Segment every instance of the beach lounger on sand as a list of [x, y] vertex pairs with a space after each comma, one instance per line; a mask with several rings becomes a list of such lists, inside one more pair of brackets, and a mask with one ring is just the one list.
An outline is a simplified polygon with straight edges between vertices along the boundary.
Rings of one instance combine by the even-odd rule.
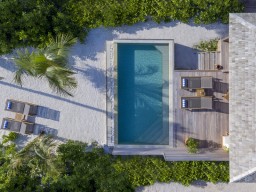
[[1, 129], [5, 129], [11, 131], [18, 132], [24, 134], [29, 134], [33, 133], [34, 127], [34, 123], [32, 123], [25, 121], [18, 121], [14, 119], [8, 118], [3, 118], [2, 125], [1, 124]]
[[37, 105], [36, 105], [29, 103], [15, 100], [9, 99], [6, 101], [5, 110], [13, 112], [20, 113], [25, 115], [29, 115], [32, 116], [37, 114]]

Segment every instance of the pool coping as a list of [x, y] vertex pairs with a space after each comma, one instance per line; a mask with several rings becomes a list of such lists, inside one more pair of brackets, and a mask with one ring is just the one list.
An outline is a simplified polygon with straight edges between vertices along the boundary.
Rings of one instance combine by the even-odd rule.
[[[166, 148], [173, 148], [174, 146], [173, 124], [174, 120], [173, 102], [173, 83], [174, 61], [174, 39], [117, 39], [119, 40], [106, 41], [106, 76], [107, 80], [106, 87], [107, 92], [106, 96], [107, 104], [106, 108], [107, 128], [107, 145], [110, 146], [129, 148], [131, 147], [142, 148], [156, 147], [157, 148], [161, 147]], [[117, 102], [117, 99], [115, 99], [117, 91], [117, 74], [116, 70], [117, 64], [117, 43], [144, 43], [169, 44], [169, 145], [142, 145], [134, 144], [136, 145], [126, 144], [117, 144], [117, 138], [118, 134], [117, 133], [117, 115], [118, 115], [116, 106]]]

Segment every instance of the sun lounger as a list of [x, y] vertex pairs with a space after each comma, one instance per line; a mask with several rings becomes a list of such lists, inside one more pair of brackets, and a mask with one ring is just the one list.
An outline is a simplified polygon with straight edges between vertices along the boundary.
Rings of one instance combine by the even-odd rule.
[[6, 101], [5, 110], [13, 112], [20, 113], [25, 115], [29, 115], [32, 116], [37, 114], [37, 105], [36, 105], [29, 103], [24, 102], [10, 99], [9, 99]]
[[184, 89], [201, 89], [201, 88], [205, 89], [209, 89], [213, 88], [213, 81], [212, 77], [208, 76], [204, 76], [200, 77], [181, 77], [181, 88]]
[[212, 102], [212, 97], [207, 97], [208, 96], [204, 97], [181, 97], [181, 108], [184, 109], [212, 109], [212, 105], [213, 101]]
[[1, 129], [9, 130], [11, 131], [18, 132], [24, 134], [29, 134], [33, 133], [34, 127], [34, 123], [26, 122], [28, 121], [18, 121], [14, 119], [8, 118], [3, 118], [2, 125], [1, 124]]

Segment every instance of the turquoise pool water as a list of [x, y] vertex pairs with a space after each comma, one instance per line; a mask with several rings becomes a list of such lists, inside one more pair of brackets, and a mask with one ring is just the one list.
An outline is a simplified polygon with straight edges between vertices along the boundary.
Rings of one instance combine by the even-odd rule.
[[117, 81], [118, 85], [117, 91], [118, 127], [118, 144], [131, 144], [154, 145], [168, 145], [169, 141], [168, 106], [168, 82], [165, 81], [168, 79], [169, 48], [168, 44], [145, 44], [123, 43], [117, 43], [117, 67], [118, 77]]

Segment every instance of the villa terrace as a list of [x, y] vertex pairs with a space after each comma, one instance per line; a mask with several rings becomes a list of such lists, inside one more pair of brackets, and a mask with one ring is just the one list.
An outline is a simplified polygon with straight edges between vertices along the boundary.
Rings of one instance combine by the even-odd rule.
[[[180, 147], [184, 147], [184, 142], [186, 138], [191, 137], [198, 139], [201, 143], [200, 147], [205, 148], [211, 148], [222, 147], [222, 136], [227, 135], [229, 128], [229, 106], [228, 101], [225, 97], [229, 89], [228, 86], [229, 82], [228, 67], [228, 42], [221, 40], [223, 41], [219, 41], [219, 46], [218, 50], [220, 53], [220, 60], [219, 62], [223, 68], [222, 70], [189, 70], [191, 71], [183, 70], [174, 70], [174, 101], [179, 101], [174, 103], [174, 136], [176, 139], [175, 146], [179, 148]], [[182, 96], [196, 96], [197, 94], [195, 90], [192, 91], [181, 89], [180, 80], [184, 76], [211, 76], [213, 79], [213, 89], [205, 89], [205, 96], [213, 96], [213, 109], [185, 110], [181, 109], [180, 98]], [[200, 64], [209, 66], [209, 61]]]
[[[175, 66], [176, 69], [182, 68], [184, 70], [174, 70], [173, 75], [173, 130], [170, 131], [169, 140], [173, 142], [173, 148], [171, 145], [166, 147], [160, 146], [144, 146], [144, 150], [138, 146], [116, 146], [114, 149], [113, 154], [142, 154], [163, 155], [165, 159], [170, 161], [177, 160], [228, 160], [228, 153], [223, 150], [223, 136], [227, 136], [229, 133], [229, 118], [228, 89], [229, 80], [228, 65], [228, 39], [219, 41], [218, 50], [219, 57], [214, 59], [215, 61], [211, 63], [211, 53], [205, 53], [210, 56], [200, 60], [200, 53], [198, 57], [197, 63], [187, 65], [183, 63], [182, 66]], [[181, 89], [181, 77], [198, 77], [209, 76], [213, 78], [213, 89], [205, 89], [205, 96], [213, 96], [213, 105], [212, 109], [196, 109], [190, 110], [181, 108], [181, 97], [184, 96], [191, 97], [199, 95], [195, 90], [187, 90]], [[190, 137], [194, 138], [199, 141], [201, 150], [199, 154], [188, 154], [185, 144], [185, 140]], [[216, 63], [221, 64], [221, 70], [216, 69]], [[199, 66], [207, 70], [198, 70]], [[157, 133], [153, 133], [150, 135], [157, 135]]]

